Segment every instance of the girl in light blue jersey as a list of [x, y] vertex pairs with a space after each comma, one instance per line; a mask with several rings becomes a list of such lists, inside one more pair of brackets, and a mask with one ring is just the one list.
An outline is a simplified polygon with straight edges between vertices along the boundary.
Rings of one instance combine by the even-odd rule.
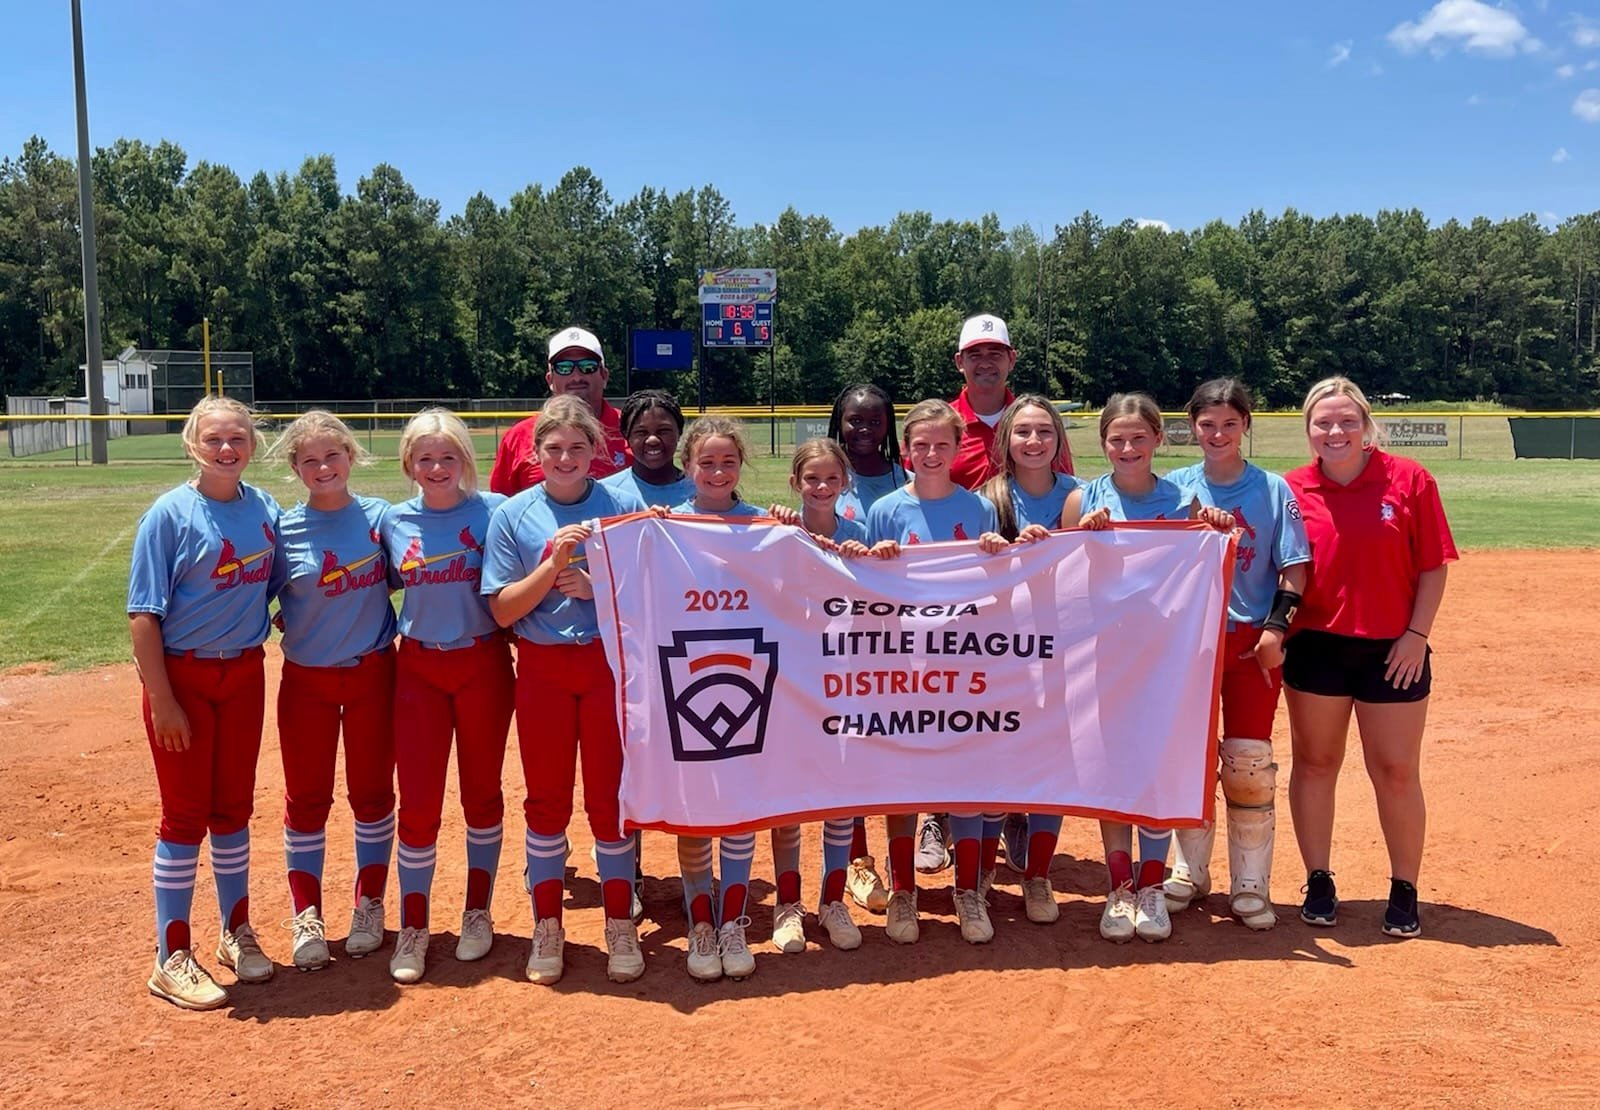
[[285, 779], [284, 845], [292, 905], [293, 961], [299, 970], [317, 970], [328, 965], [322, 884], [327, 820], [332, 805], [339, 740], [343, 732], [348, 797], [354, 817], [356, 873], [347, 954], [358, 958], [380, 947], [384, 938], [384, 897], [395, 830], [393, 713], [396, 621], [390, 601], [389, 570], [379, 530], [387, 501], [351, 494], [348, 483], [353, 465], [371, 461], [346, 424], [328, 412], [313, 409], [290, 423], [270, 453], [285, 461], [306, 489], [306, 499], [282, 513], [278, 542], [286, 580], [279, 598], [284, 660], [277, 702], [279, 739]]
[[[1068, 496], [1063, 511], [1062, 524], [1100, 530], [1114, 522], [1200, 519], [1221, 530], [1232, 530], [1232, 519], [1225, 512], [1198, 505], [1194, 494], [1157, 475], [1152, 470], [1153, 455], [1164, 437], [1161, 412], [1153, 399], [1144, 393], [1114, 394], [1099, 417], [1101, 445], [1113, 469]], [[1111, 888], [1100, 924], [1101, 936], [1120, 943], [1137, 936], [1152, 943], [1170, 937], [1171, 924], [1162, 888], [1168, 833], [1141, 831], [1141, 862], [1136, 876], [1132, 862], [1132, 825], [1102, 819], [1100, 824]]]
[[[1271, 733], [1281, 691], [1284, 644], [1289, 617], [1304, 590], [1311, 553], [1296, 497], [1284, 479], [1249, 462], [1240, 449], [1252, 423], [1249, 391], [1233, 379], [1218, 379], [1199, 386], [1186, 407], [1195, 439], [1204, 452], [1203, 462], [1168, 474], [1169, 480], [1194, 493], [1199, 503], [1230, 511], [1240, 532], [1229, 610], [1221, 690], [1222, 733], [1219, 777], [1226, 802], [1231, 883], [1229, 911], [1250, 929], [1268, 930], [1277, 922], [1270, 898], [1270, 875], [1275, 835], [1275, 764], [1272, 757]], [[1177, 832], [1178, 851], [1165, 894], [1169, 909], [1182, 909], [1208, 893], [1215, 826]]]
[[648, 506], [663, 506], [669, 508], [690, 498], [694, 492], [693, 483], [675, 463], [676, 452], [685, 422], [680, 406], [671, 394], [661, 390], [647, 389], [632, 393], [621, 406], [620, 429], [633, 455], [633, 465], [602, 480], [603, 486], [612, 491], [625, 490], [635, 495]]
[[207, 1010], [226, 1004], [228, 995], [193, 957], [190, 916], [201, 843], [208, 836], [221, 920], [217, 957], [244, 983], [270, 980], [275, 966], [262, 952], [249, 919], [249, 824], [264, 714], [263, 643], [270, 631], [268, 604], [283, 582], [276, 535], [281, 513], [273, 498], [241, 480], [261, 440], [251, 411], [234, 399], [207, 396], [192, 409], [182, 431], [184, 450], [198, 468], [195, 478], [161, 495], [139, 521], [133, 547], [126, 607], [135, 662], [141, 679], [143, 717], [159, 790], [161, 816], [153, 863], [157, 958], [147, 986], [152, 994], [189, 1010]]
[[849, 465], [849, 481], [839, 498], [837, 513], [845, 519], [865, 523], [867, 513], [878, 498], [906, 484], [910, 478], [901, 463], [892, 398], [887, 390], [877, 384], [859, 383], [845, 387], [836, 400], [830, 418], [827, 436], [843, 448]]

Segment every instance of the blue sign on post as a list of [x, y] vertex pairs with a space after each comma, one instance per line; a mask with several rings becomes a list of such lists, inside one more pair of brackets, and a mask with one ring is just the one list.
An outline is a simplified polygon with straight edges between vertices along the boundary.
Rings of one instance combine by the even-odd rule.
[[668, 371], [693, 369], [694, 361], [694, 334], [688, 331], [648, 330], [633, 330], [630, 334], [630, 365], [634, 371]]

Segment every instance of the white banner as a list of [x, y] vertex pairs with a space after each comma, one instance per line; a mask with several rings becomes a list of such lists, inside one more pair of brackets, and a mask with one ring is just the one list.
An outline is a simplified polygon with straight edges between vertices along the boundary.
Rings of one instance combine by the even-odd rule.
[[587, 544], [603, 640], [615, 676], [625, 753], [620, 810], [629, 827], [713, 834], [836, 816], [922, 811], [1058, 812], [1187, 827], [1211, 818], [1217, 696], [1234, 539], [1188, 524], [1122, 525], [1100, 533], [1067, 532], [990, 557], [968, 542], [907, 547], [899, 560], [844, 560], [821, 550], [801, 531], [781, 525], [642, 516], [611, 521]]

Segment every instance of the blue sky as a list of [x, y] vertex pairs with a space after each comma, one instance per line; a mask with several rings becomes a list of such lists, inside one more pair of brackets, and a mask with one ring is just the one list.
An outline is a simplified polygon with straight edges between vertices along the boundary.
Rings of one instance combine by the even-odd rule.
[[[219, 4], [194, 0], [84, 0], [92, 143], [123, 137], [177, 141], [192, 159], [224, 162], [242, 175], [295, 169], [307, 154], [333, 154], [345, 189], [383, 160], [451, 214], [480, 189], [502, 203], [528, 183], [554, 185], [573, 164], [591, 167], [619, 202], [647, 184], [673, 191], [711, 183], [728, 198], [740, 223], [769, 222], [787, 206], [827, 216], [846, 233], [917, 208], [951, 219], [997, 212], [1005, 226], [1062, 224], [1087, 208], [1109, 221], [1151, 218], [1179, 228], [1292, 206], [1317, 215], [1416, 206], [1434, 220], [1536, 213], [1548, 221], [1600, 208], [1600, 3], [1402, 0], [1398, 3], [833, 3], [504, 3], [492, 0]], [[70, 22], [66, 0], [8, 4], [0, 50], [0, 153], [14, 156], [35, 132], [64, 154], [74, 153]]]

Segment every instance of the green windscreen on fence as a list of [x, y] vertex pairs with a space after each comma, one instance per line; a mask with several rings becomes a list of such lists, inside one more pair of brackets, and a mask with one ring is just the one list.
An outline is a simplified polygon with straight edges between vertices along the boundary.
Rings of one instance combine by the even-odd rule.
[[1600, 418], [1541, 419], [1511, 417], [1509, 421], [1516, 458], [1600, 459]]

